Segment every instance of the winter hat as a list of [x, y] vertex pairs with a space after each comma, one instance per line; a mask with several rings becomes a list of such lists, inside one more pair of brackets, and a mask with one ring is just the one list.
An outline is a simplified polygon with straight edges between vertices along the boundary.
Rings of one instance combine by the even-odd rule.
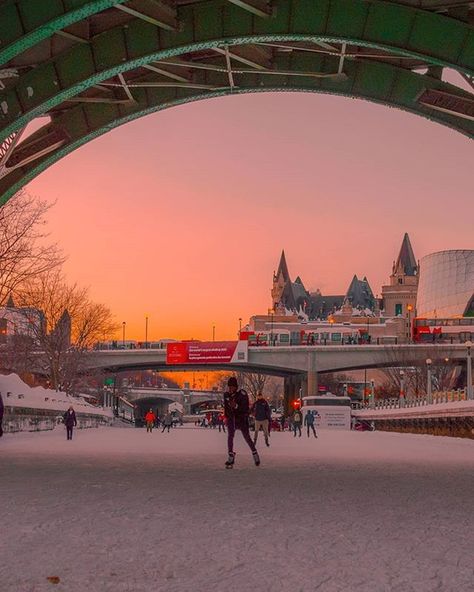
[[238, 385], [237, 380], [234, 376], [231, 376], [228, 380], [228, 384], [227, 382], [228, 387], [234, 386], [235, 387], [239, 386]]

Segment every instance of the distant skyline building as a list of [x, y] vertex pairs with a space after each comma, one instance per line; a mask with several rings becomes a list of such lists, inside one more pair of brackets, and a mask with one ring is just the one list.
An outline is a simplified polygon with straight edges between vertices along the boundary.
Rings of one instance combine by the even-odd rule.
[[273, 283], [271, 291], [272, 303], [272, 309], [275, 314], [283, 315], [289, 312], [307, 316], [309, 320], [324, 319], [330, 314], [341, 307], [346, 300], [355, 308], [374, 310], [375, 306], [375, 299], [367, 278], [360, 279], [354, 275], [346, 293], [341, 295], [323, 295], [319, 289], [314, 292], [310, 292], [306, 289], [302, 280], [298, 275], [294, 282], [291, 280], [284, 249], [281, 255], [277, 272], [273, 275]]
[[382, 286], [382, 309], [386, 317], [395, 317], [397, 316], [408, 317], [415, 314], [419, 277], [419, 268], [410, 240], [408, 233], [405, 233], [401, 246], [397, 260], [393, 263], [389, 284]]
[[448, 250], [433, 253], [422, 258], [420, 265], [420, 278], [417, 303], [417, 315], [421, 317], [433, 318], [474, 316], [474, 250]]

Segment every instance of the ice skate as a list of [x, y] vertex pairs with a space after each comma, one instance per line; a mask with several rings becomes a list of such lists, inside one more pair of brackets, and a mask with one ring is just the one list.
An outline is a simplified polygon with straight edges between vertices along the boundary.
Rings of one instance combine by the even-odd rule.
[[235, 459], [235, 454], [236, 453], [232, 452], [230, 453], [229, 453], [227, 461], [225, 463], [225, 467], [228, 469], [232, 469], [234, 465]]
[[260, 459], [259, 455], [257, 451], [256, 451], [252, 453], [253, 455], [253, 459], [256, 466], [259, 466], [260, 464]]

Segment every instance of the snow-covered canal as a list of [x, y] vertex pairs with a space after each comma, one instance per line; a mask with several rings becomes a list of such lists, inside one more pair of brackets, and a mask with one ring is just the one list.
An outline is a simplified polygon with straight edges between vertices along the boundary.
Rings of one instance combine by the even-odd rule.
[[[270, 449], [260, 447], [262, 465], [256, 469], [237, 434], [237, 458], [235, 470], [224, 470], [225, 436], [213, 430], [178, 428], [169, 434], [147, 434], [144, 429], [108, 428], [78, 431], [69, 443], [62, 430], [49, 433], [5, 435], [0, 441], [0, 590], [7, 592], [41, 592], [52, 589], [68, 592], [156, 592], [256, 591], [391, 592], [474, 591], [474, 441], [384, 433], [321, 433], [319, 440], [295, 439], [287, 433], [272, 435]], [[61, 579], [56, 585], [47, 580], [54, 575]]]

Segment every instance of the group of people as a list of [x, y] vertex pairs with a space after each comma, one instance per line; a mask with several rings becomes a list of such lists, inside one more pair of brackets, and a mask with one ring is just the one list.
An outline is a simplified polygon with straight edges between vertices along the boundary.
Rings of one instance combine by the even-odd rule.
[[290, 419], [289, 429], [293, 432], [294, 437], [296, 437], [298, 432], [299, 437], [303, 436], [302, 435], [302, 426], [306, 427], [307, 431], [307, 436], [310, 437], [310, 431], [316, 439], [318, 437], [315, 429], [315, 424], [316, 416], [319, 415], [318, 412], [308, 410], [303, 418], [302, 412], [298, 409], [296, 409]]
[[147, 413], [146, 412], [145, 419], [146, 429], [147, 433], [152, 433], [154, 427], [161, 428], [159, 427], [163, 425], [162, 434], [166, 429], [169, 434], [170, 429], [173, 425], [173, 418], [171, 412], [168, 411], [165, 415], [162, 420], [158, 415], [154, 413], [151, 407]]
[[224, 413], [219, 413], [212, 411], [199, 416], [196, 420], [195, 425], [201, 427], [214, 429], [218, 429], [220, 433], [221, 431], [226, 432], [225, 425], [225, 418]]

